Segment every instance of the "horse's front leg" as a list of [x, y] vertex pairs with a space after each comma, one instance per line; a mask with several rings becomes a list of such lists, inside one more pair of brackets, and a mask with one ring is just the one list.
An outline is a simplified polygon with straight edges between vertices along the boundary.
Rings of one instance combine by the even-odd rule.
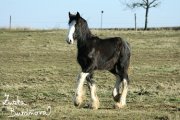
[[99, 101], [98, 97], [96, 93], [96, 87], [95, 83], [92, 79], [92, 74], [91, 74], [87, 77], [87, 81], [90, 92], [91, 98], [90, 108], [94, 109], [98, 109], [99, 107]]
[[84, 82], [86, 78], [89, 73], [87, 73], [81, 72], [78, 77], [77, 82], [77, 87], [74, 98], [74, 105], [78, 107], [80, 107], [82, 105], [83, 101], [83, 88]]

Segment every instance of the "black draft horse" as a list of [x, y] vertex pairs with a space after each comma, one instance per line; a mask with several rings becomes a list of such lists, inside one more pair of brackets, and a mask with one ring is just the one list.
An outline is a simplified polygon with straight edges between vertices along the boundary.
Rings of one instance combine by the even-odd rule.
[[99, 101], [96, 93], [96, 89], [95, 82], [92, 80], [93, 76], [93, 72], [96, 70], [107, 70], [109, 71], [116, 76], [117, 79], [112, 93], [115, 103], [116, 101], [115, 108], [123, 108], [126, 104], [126, 99], [128, 88], [129, 79], [128, 78], [128, 69], [130, 61], [130, 47], [128, 43], [126, 41], [119, 37], [110, 38], [102, 39], [92, 34], [88, 27], [88, 25], [85, 19], [83, 19], [80, 15], [78, 11], [76, 15], [69, 13], [69, 30], [68, 34], [67, 43], [72, 44], [73, 44], [75, 38], [76, 40], [77, 38], [77, 50], [78, 48], [77, 56], [77, 60], [80, 66], [81, 66], [82, 72], [79, 74], [77, 82], [77, 88], [75, 94], [74, 101], [74, 105], [79, 107], [81, 106], [82, 108], [83, 98], [83, 86], [86, 79], [90, 90], [91, 99], [91, 103], [89, 107], [93, 109], [98, 109], [99, 105]]

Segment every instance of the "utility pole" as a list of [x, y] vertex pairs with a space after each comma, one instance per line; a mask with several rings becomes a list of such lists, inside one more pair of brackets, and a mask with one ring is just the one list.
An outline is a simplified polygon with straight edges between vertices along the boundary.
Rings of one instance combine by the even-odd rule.
[[9, 23], [9, 28], [11, 31], [11, 23], [12, 21], [11, 16], [10, 14]]
[[137, 31], [137, 22], [136, 17], [136, 13], [134, 14], [135, 24], [135, 31]]
[[103, 15], [104, 11], [102, 9], [101, 14], [101, 28], [102, 30], [103, 19]]

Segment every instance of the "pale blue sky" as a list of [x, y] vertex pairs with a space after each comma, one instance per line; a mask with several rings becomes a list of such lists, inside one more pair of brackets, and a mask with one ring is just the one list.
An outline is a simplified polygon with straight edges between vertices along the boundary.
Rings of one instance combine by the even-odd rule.
[[[82, 16], [87, 20], [90, 28], [94, 27], [99, 28], [100, 26], [100, 20], [101, 10], [105, 11], [104, 12], [103, 17], [103, 28], [119, 28], [134, 27], [134, 13], [138, 14], [137, 15], [137, 27], [144, 27], [144, 9], [140, 8], [132, 11], [124, 8], [127, 8], [117, 0], [1, 0], [0, 7], [0, 27], [9, 27], [9, 16], [12, 15], [12, 27], [18, 27], [41, 28], [45, 29], [50, 28], [67, 28], [68, 16], [68, 11], [74, 12], [79, 11]], [[150, 9], [149, 16], [149, 22], [148, 27], [157, 27], [176, 26], [180, 26], [180, 0], [161, 0], [162, 2], [158, 8], [154, 8]]]

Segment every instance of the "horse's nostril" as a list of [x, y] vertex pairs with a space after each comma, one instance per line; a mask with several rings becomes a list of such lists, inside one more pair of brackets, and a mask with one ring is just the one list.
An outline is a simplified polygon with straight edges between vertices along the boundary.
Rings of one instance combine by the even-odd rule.
[[74, 43], [73, 42], [73, 40], [69, 39], [67, 39], [67, 43], [70, 44]]

